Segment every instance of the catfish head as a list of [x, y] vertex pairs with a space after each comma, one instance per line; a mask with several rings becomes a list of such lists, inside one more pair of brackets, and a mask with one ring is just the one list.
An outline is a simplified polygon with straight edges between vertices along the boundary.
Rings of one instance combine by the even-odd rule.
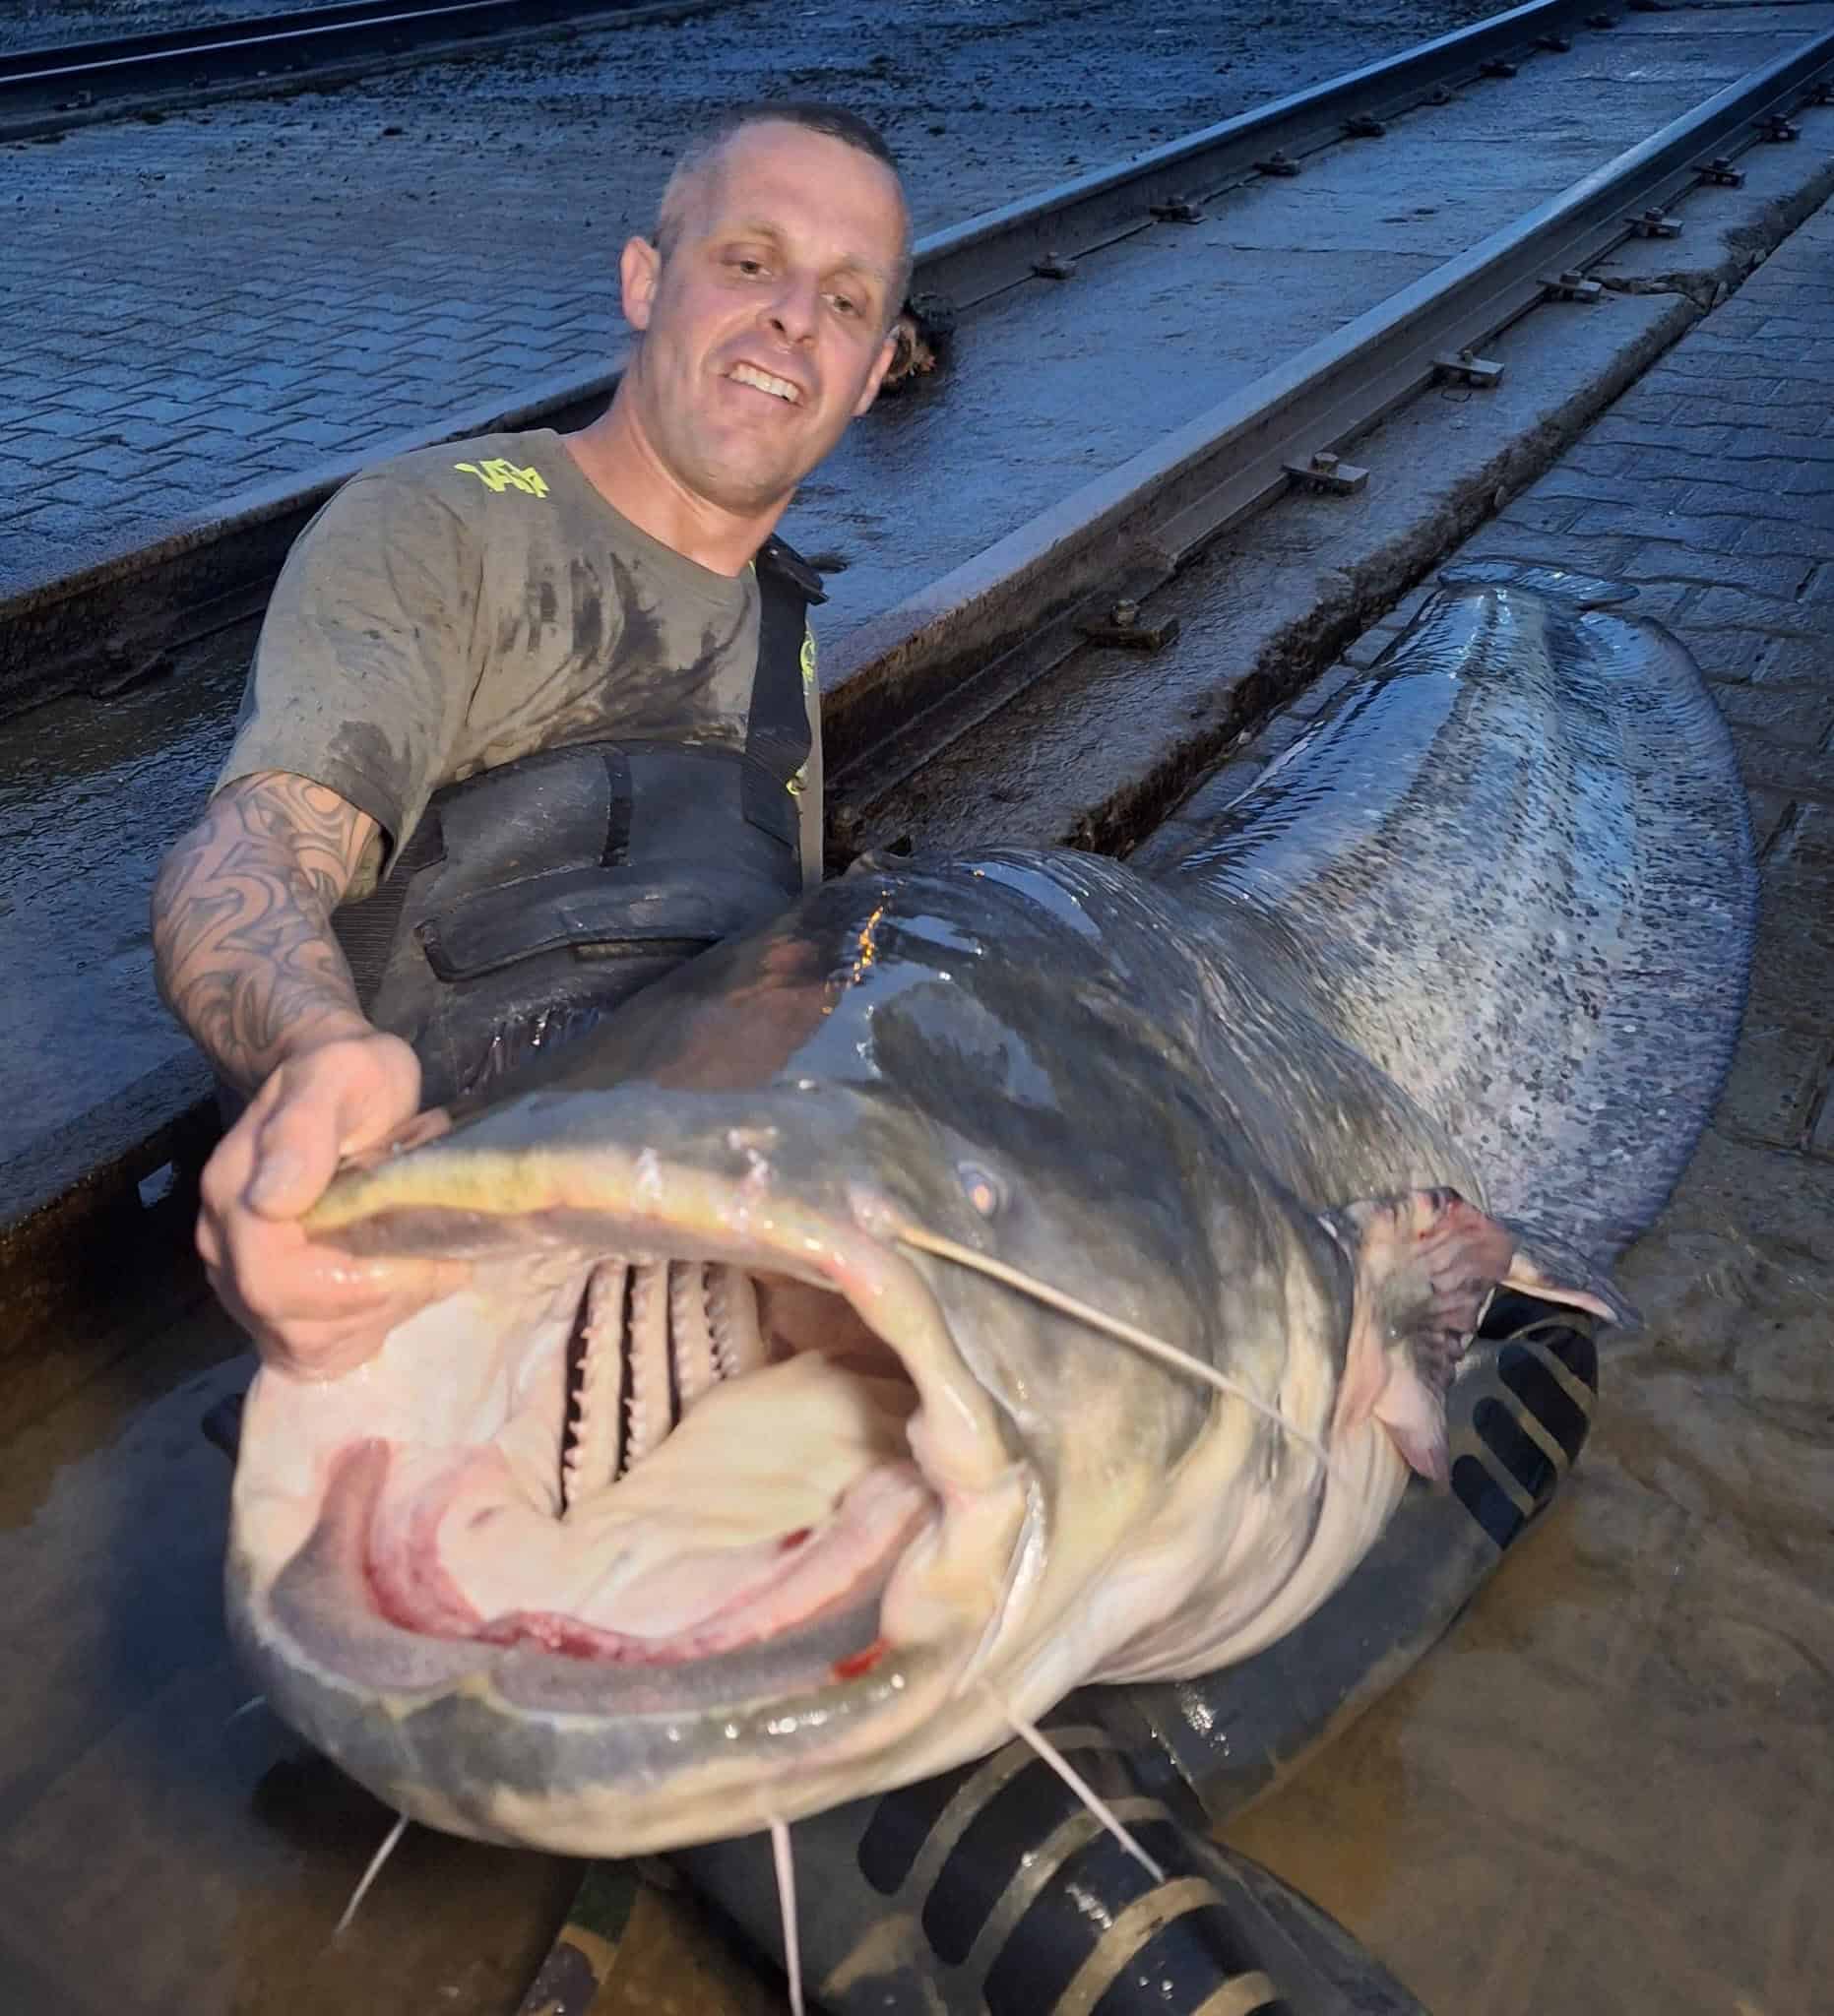
[[[342, 1175], [307, 1222], [314, 1235], [356, 1252], [435, 1252], [470, 1260], [470, 1285], [396, 1328], [370, 1362], [333, 1382], [260, 1371], [245, 1411], [227, 1573], [231, 1623], [275, 1709], [394, 1807], [449, 1832], [582, 1855], [651, 1853], [751, 1831], [929, 1775], [984, 1752], [1084, 1680], [1205, 1670], [1298, 1619], [1352, 1567], [1399, 1496], [1406, 1466], [1383, 1413], [1389, 1344], [1416, 1320], [1358, 1283], [1394, 1228], [1319, 1211], [1227, 1123], [1198, 963], [1171, 903], [1110, 863], [1005, 852], [982, 860], [858, 871], [810, 895], [771, 928], [696, 960], [433, 1140]], [[1455, 1330], [1508, 1263], [1507, 1241], [1485, 1273], [1453, 1222]], [[1370, 1338], [1361, 1388], [1346, 1370], [1360, 1306]]]

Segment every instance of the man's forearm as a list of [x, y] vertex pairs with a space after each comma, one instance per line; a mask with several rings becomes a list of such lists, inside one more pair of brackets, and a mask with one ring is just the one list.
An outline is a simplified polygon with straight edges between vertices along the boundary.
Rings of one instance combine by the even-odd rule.
[[177, 844], [161, 869], [151, 903], [157, 977], [161, 997], [226, 1080], [250, 1093], [290, 1053], [332, 1039], [368, 1031], [345, 958], [330, 928], [330, 914], [348, 887], [374, 824], [335, 793], [303, 779], [271, 773], [236, 782], [218, 794], [201, 823]]

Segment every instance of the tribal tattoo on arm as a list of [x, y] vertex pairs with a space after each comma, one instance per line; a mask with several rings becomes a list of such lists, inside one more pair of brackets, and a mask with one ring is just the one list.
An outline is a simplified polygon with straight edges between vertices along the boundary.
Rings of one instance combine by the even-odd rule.
[[251, 1093], [294, 1050], [339, 1037], [369, 1034], [346, 960], [330, 928], [330, 914], [348, 887], [377, 823], [333, 790], [292, 774], [269, 772], [234, 781], [215, 796], [201, 822], [177, 843], [160, 870], [151, 901], [157, 979], [161, 997], [226, 1080]]

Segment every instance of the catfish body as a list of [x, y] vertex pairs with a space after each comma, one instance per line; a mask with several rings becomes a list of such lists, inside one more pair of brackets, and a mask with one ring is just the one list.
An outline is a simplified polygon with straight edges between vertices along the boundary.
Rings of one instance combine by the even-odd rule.
[[1298, 746], [1233, 803], [1177, 823], [1138, 866], [1046, 850], [861, 865], [752, 936], [699, 959], [445, 1137], [340, 1179], [312, 1219], [316, 1234], [359, 1251], [435, 1250], [471, 1258], [472, 1286], [396, 1330], [369, 1366], [322, 1388], [261, 1373], [246, 1412], [228, 1573], [231, 1621], [277, 1708], [394, 1806], [456, 1832], [584, 1854], [645, 1853], [747, 1832], [928, 1775], [982, 1753], [1081, 1683], [1202, 1673], [1274, 1642], [1339, 1587], [1382, 1529], [1411, 1473], [1444, 1475], [1443, 1394], [1497, 1286], [1617, 1313], [1602, 1264], [1656, 1213], [1703, 1124], [1738, 1032], [1754, 887], [1748, 827], [1724, 732], [1683, 651], [1568, 581], [1453, 588]]

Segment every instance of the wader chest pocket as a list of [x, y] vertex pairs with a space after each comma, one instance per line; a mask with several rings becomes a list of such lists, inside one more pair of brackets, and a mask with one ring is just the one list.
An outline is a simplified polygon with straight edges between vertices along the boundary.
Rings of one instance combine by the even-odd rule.
[[470, 896], [413, 926], [432, 973], [448, 984], [474, 978], [545, 953], [568, 950], [581, 959], [613, 958], [629, 954], [652, 956], [674, 948], [682, 958], [743, 930], [784, 906], [787, 892], [772, 878], [698, 865], [696, 878], [585, 866], [534, 876]]

